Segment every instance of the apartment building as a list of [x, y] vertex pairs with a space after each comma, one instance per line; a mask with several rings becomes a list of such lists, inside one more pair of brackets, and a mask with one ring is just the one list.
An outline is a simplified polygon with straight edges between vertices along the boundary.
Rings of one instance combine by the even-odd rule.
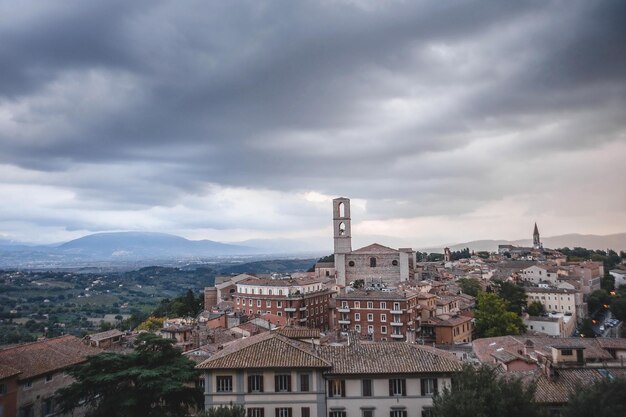
[[556, 285], [559, 278], [559, 270], [557, 267], [549, 265], [533, 265], [522, 270], [521, 276], [521, 280], [535, 284], [546, 282], [552, 285]]
[[84, 362], [88, 355], [99, 354], [102, 350], [86, 345], [79, 339], [73, 336], [63, 336], [55, 338], [46, 339], [31, 343], [14, 346], [0, 350], [0, 367], [14, 370], [19, 373], [10, 372], [11, 382], [7, 386], [11, 393], [11, 404], [5, 404], [6, 397], [0, 403], [5, 408], [5, 415], [12, 416], [6, 410], [17, 410], [17, 414], [21, 417], [48, 416], [57, 413], [55, 394], [57, 390], [72, 383], [73, 379], [64, 372], [68, 367]]
[[331, 292], [320, 280], [310, 279], [265, 279], [249, 277], [236, 283], [236, 292], [234, 296], [234, 306], [236, 311], [252, 316], [257, 315], [270, 314], [285, 318], [289, 324], [307, 327], [313, 327], [325, 330], [329, 329], [328, 316], [328, 304], [331, 297]]
[[362, 337], [374, 341], [415, 341], [415, 332], [419, 325], [419, 307], [416, 293], [392, 291], [388, 292], [377, 290], [356, 290], [336, 296], [335, 322], [342, 332], [353, 332]]
[[426, 417], [431, 415], [432, 396], [444, 387], [450, 386], [452, 374], [461, 370], [461, 363], [450, 354], [430, 347], [404, 343], [364, 343], [354, 342], [347, 346], [305, 346], [275, 333], [265, 333], [232, 344], [197, 366], [204, 373], [205, 408], [230, 404], [243, 404], [249, 417], [377, 417], [381, 416], [402, 417]]
[[537, 302], [541, 303], [544, 307], [546, 311], [551, 312], [553, 311], [561, 313], [574, 315], [576, 320], [587, 317], [586, 305], [583, 301], [583, 297], [581, 292], [576, 290], [560, 288], [550, 288], [526, 287], [527, 303]]

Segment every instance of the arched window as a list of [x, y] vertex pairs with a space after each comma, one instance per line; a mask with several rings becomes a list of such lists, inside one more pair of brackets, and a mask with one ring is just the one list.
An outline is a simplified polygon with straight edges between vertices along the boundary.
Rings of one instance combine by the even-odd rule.
[[371, 257], [370, 260], [370, 267], [376, 267], [376, 259], [375, 257]]
[[340, 202], [338, 205], [338, 217], [342, 218], [345, 217], [345, 206], [343, 202]]
[[268, 291], [270, 296], [271, 295], [272, 295], [273, 292], [272, 289], [269, 289]]
[[339, 236], [341, 236], [345, 235], [345, 225], [342, 221], [339, 225], [338, 230], [339, 228], [338, 232]]

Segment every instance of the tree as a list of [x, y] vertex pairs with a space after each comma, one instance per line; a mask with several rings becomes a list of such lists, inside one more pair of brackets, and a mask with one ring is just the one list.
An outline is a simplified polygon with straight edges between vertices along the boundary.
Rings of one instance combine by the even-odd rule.
[[70, 368], [68, 373], [77, 380], [69, 386], [57, 391], [60, 407], [63, 413], [67, 413], [84, 404], [87, 410], [87, 417], [113, 416], [126, 417], [157, 417], [184, 416], [188, 414], [190, 408], [196, 408], [202, 404], [202, 392], [188, 383], [193, 383], [198, 374], [194, 367], [194, 362], [183, 356], [180, 350], [174, 347], [172, 340], [164, 339], [149, 333], [138, 335], [135, 351], [129, 354], [123, 354], [108, 352], [89, 357], [85, 363]]
[[162, 328], [165, 320], [166, 319], [162, 317], [158, 317], [150, 316], [143, 322], [137, 326], [137, 330], [143, 330], [151, 332], [153, 332], [157, 330]]
[[570, 400], [563, 413], [564, 417], [584, 417], [588, 416], [601, 417], [621, 417], [626, 415], [626, 379], [622, 378], [617, 378], [612, 380], [607, 378], [590, 385], [588, 384], [577, 388], [574, 392]]
[[595, 338], [596, 334], [593, 328], [593, 324], [591, 320], [592, 319], [586, 318], [588, 319], [583, 319], [580, 329], [580, 333], [582, 337], [591, 338]]
[[200, 413], [200, 417], [245, 417], [246, 413], [244, 406], [240, 405], [231, 405], [228, 406], [211, 407], [208, 411], [204, 411]]
[[620, 297], [613, 300], [612, 299], [611, 305], [610, 307], [612, 312], [617, 319], [621, 321], [625, 321], [626, 319], [626, 298], [622, 297]]
[[479, 337], [492, 337], [508, 335], [519, 335], [525, 331], [525, 327], [521, 318], [516, 314], [507, 310], [507, 302], [497, 295], [492, 293], [483, 293], [478, 294], [477, 307], [475, 311], [476, 327], [476, 332]]
[[494, 283], [497, 289], [497, 294], [507, 302], [507, 310], [515, 313], [519, 315], [522, 313], [522, 308], [526, 306], [527, 302], [527, 296], [524, 287], [508, 281], [495, 281]]
[[477, 279], [473, 278], [461, 278], [458, 282], [461, 289], [463, 293], [476, 297], [482, 289], [480, 283]]
[[545, 313], [545, 310], [544, 305], [537, 301], [534, 301], [528, 305], [527, 309], [527, 313], [531, 316], [539, 316]]
[[610, 295], [606, 290], [600, 289], [601, 290], [596, 290], [591, 293], [587, 299], [588, 307], [589, 312], [593, 314], [605, 305], [608, 305], [610, 302]]
[[542, 411], [534, 400], [535, 385], [525, 384], [519, 379], [502, 374], [498, 370], [487, 365], [476, 367], [465, 365], [461, 373], [452, 377], [452, 388], [445, 387], [433, 400], [434, 406], [434, 414], [438, 417], [498, 417], [502, 416], [513, 417], [538, 417], [542, 415]]

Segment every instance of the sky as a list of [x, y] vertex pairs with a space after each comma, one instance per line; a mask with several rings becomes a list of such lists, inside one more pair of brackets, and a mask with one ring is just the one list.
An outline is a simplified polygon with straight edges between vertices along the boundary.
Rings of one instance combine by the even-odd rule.
[[543, 236], [571, 233], [607, 234], [626, 232], [626, 1], [360, 1], [319, 0], [311, 1], [71, 1], [45, 2], [0, 0], [0, 239], [40, 243], [65, 241], [95, 232], [132, 230], [171, 233], [189, 238], [236, 242], [251, 239], [302, 239], [332, 247], [331, 199], [340, 196], [352, 198], [353, 235], [357, 242], [417, 247], [492, 238], [513, 239], [530, 238], [535, 220]]

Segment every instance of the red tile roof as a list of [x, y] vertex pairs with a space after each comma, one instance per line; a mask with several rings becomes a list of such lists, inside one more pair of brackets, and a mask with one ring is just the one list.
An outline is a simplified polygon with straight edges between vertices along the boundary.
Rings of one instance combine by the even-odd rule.
[[19, 377], [20, 380], [29, 379], [33, 377], [61, 370], [73, 365], [84, 362], [89, 355], [94, 355], [102, 352], [102, 350], [85, 345], [81, 340], [73, 336], [68, 336], [59, 337], [11, 347], [0, 351], [0, 365], [10, 366], [15, 368], [22, 372]]

